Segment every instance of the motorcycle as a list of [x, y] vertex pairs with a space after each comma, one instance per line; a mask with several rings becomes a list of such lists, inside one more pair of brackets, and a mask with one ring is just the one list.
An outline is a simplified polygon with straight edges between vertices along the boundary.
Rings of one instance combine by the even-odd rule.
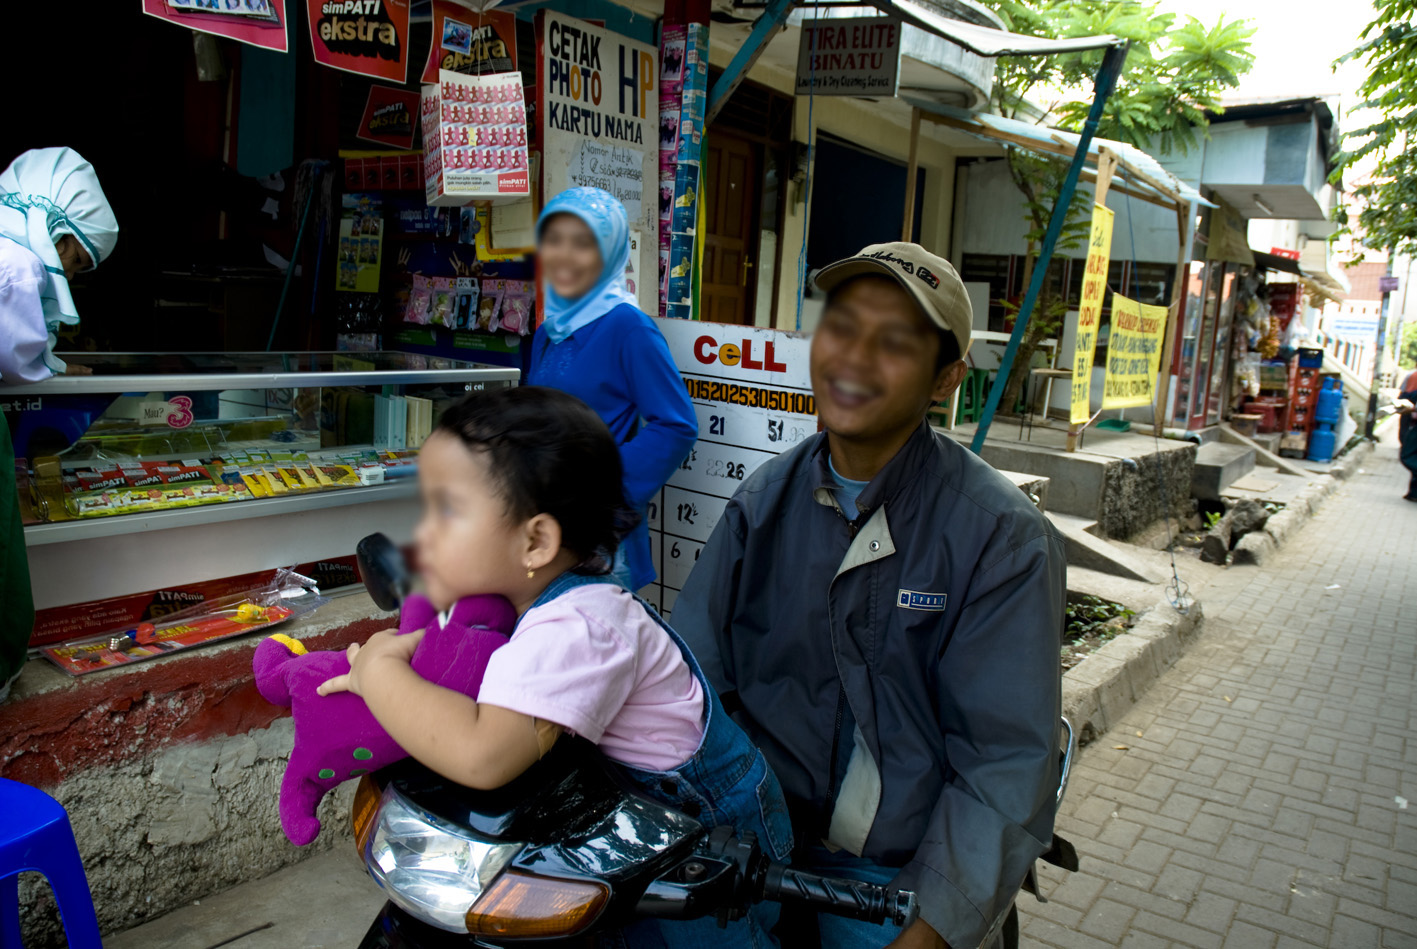
[[[708, 828], [688, 815], [636, 793], [590, 742], [563, 736], [542, 759], [504, 788], [476, 791], [442, 778], [411, 759], [362, 777], [353, 804], [354, 835], [361, 858], [389, 899], [361, 943], [362, 949], [438, 949], [442, 947], [497, 946], [506, 941], [580, 940], [649, 917], [682, 920], [714, 916], [725, 923], [741, 917], [755, 902], [772, 900], [871, 921], [909, 925], [917, 916], [915, 895], [910, 891], [800, 872], [766, 857], [751, 831], [738, 836], [731, 827]], [[412, 587], [403, 555], [381, 534], [361, 540], [357, 553], [366, 587], [382, 610], [395, 610]]]
[[[589, 741], [563, 736], [539, 762], [501, 789], [478, 792], [443, 778], [410, 758], [360, 778], [351, 811], [356, 845], [370, 875], [388, 896], [359, 949], [466, 949], [470, 946], [496, 947], [530, 941], [584, 946], [597, 933], [612, 932], [643, 918], [682, 920], [715, 917], [723, 924], [740, 918], [756, 903], [770, 899], [784, 906], [906, 927], [919, 915], [913, 891], [802, 872], [766, 857], [752, 831], [737, 835], [732, 827], [707, 827], [688, 815], [637, 793]], [[356, 549], [366, 587], [382, 610], [396, 609], [412, 585], [400, 551], [381, 534], [362, 540]], [[1005, 918], [994, 929], [1005, 932]]]

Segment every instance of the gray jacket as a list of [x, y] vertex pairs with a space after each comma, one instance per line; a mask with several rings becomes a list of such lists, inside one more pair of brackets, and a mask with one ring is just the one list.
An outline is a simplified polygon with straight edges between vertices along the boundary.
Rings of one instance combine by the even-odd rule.
[[970, 452], [923, 425], [859, 496], [857, 521], [848, 523], [835, 503], [824, 434], [763, 465], [737, 490], [673, 608], [673, 621], [730, 709], [735, 707], [781, 779], [801, 840], [826, 839], [838, 793], [842, 719], [854, 717], [875, 773], [861, 856], [902, 869], [896, 883], [917, 890], [923, 918], [956, 949], [976, 946], [1052, 839], [1058, 769], [1060, 694], [1059, 650], [1065, 609], [1065, 555], [1058, 534], [1019, 489]]

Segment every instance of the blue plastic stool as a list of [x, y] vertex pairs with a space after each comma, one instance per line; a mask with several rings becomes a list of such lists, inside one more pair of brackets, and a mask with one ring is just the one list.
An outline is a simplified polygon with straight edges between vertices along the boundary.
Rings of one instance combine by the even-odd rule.
[[57, 900], [69, 947], [73, 949], [101, 949], [100, 936], [90, 891], [72, 830], [65, 809], [48, 795], [32, 787], [6, 779], [0, 779], [0, 949], [22, 949], [18, 891], [18, 873], [34, 870], [45, 875]]

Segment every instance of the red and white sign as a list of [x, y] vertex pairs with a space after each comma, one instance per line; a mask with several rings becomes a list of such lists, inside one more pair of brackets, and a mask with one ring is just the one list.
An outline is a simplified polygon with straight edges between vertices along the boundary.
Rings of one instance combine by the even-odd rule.
[[431, 206], [464, 206], [475, 200], [493, 200], [529, 196], [528, 144], [524, 94], [520, 73], [513, 72], [471, 77], [443, 70], [437, 83], [424, 86], [421, 107], [427, 203]]
[[418, 93], [403, 89], [373, 84], [370, 89], [357, 134], [357, 138], [404, 150], [412, 149], [418, 119], [420, 97]]
[[1272, 247], [1270, 253], [1275, 256], [1281, 257], [1287, 259], [1297, 261], [1300, 259], [1300, 251], [1277, 247]]
[[306, 0], [310, 37], [315, 60], [324, 65], [349, 72], [378, 78], [402, 84], [406, 81], [409, 56], [409, 0]]
[[288, 52], [289, 46], [286, 12], [286, 0], [236, 0], [217, 5], [210, 5], [194, 0], [142, 0], [144, 13], [194, 31], [208, 33], [279, 52]]
[[445, 70], [472, 75], [515, 71], [517, 67], [516, 22], [514, 14], [498, 10], [478, 12], [455, 0], [432, 0], [433, 25], [432, 42], [422, 78], [425, 83], [437, 82], [439, 70]]
[[804, 335], [756, 327], [661, 318], [654, 321], [665, 337], [695, 409], [700, 435], [690, 454], [645, 512], [658, 581], [639, 593], [667, 614], [733, 492], [763, 463], [817, 433], [816, 409], [809, 376], [809, 339]]

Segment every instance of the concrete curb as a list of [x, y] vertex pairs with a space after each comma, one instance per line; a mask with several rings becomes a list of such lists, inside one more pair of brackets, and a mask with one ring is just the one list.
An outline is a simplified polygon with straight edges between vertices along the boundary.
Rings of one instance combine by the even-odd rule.
[[1359, 443], [1332, 467], [1328, 473], [1319, 477], [1299, 492], [1283, 510], [1269, 517], [1263, 530], [1250, 533], [1242, 537], [1232, 552], [1231, 564], [1259, 566], [1275, 553], [1284, 542], [1310, 519], [1341, 484], [1356, 473], [1360, 464], [1370, 456], [1374, 449], [1374, 443], [1366, 440]]
[[1130, 710], [1158, 677], [1173, 665], [1203, 628], [1203, 613], [1199, 602], [1190, 600], [1183, 614], [1164, 598], [1145, 612], [1129, 632], [1106, 644], [1063, 676], [1062, 709], [1072, 724], [1080, 744], [1086, 744], [1104, 733]]

